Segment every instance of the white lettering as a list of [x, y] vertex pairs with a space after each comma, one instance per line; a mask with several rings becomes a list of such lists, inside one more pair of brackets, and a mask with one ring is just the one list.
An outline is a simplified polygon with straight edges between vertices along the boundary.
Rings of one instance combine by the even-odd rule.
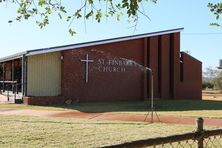
[[125, 72], [125, 68], [123, 66], [121, 69], [121, 72]]
[[103, 65], [105, 65], [105, 60], [103, 59], [98, 59], [98, 64]]
[[113, 61], [114, 60], [108, 60], [108, 65], [112, 65]]
[[119, 59], [104, 59], [100, 58], [102, 59], [98, 59], [97, 65], [98, 63], [98, 69], [97, 67], [98, 72], [113, 73], [111, 72], [115, 73], [119, 73], [126, 72], [126, 67], [130, 67], [135, 66], [133, 62], [134, 61], [129, 60]]
[[99, 66], [98, 69], [99, 72], [103, 72], [102, 67]]
[[113, 67], [113, 72], [117, 72], [116, 67]]

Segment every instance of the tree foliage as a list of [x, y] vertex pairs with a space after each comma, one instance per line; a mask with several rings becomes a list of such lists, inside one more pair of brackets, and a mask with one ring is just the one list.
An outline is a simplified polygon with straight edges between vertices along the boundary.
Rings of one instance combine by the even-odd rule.
[[[138, 21], [138, 14], [142, 14], [148, 17], [143, 9], [143, 5], [148, 2], [156, 3], [158, 0], [120, 0], [116, 1], [110, 0], [81, 0], [82, 5], [78, 8], [70, 10], [65, 5], [65, 1], [67, 5], [67, 1], [63, 0], [0, 0], [0, 3], [15, 3], [18, 7], [17, 12], [18, 16], [13, 20], [9, 20], [9, 24], [16, 20], [17, 21], [27, 20], [31, 18], [31, 17], [35, 17], [40, 18], [36, 22], [40, 28], [42, 28], [48, 25], [50, 21], [50, 14], [56, 14], [60, 20], [64, 20], [72, 24], [74, 20], [77, 20], [82, 18], [85, 20], [92, 19], [99, 22], [105, 17], [116, 17], [117, 20], [120, 20], [121, 16], [126, 15], [128, 16], [129, 20], [135, 23]], [[76, 33], [72, 27], [69, 27], [69, 32], [72, 36]]]
[[210, 67], [208, 69], [207, 67], [204, 73], [203, 74], [203, 78], [204, 76], [203, 81], [202, 88], [205, 89], [205, 88], [216, 89], [222, 91], [222, 72], [220, 70], [214, 69]]
[[212, 81], [208, 81], [204, 80], [202, 84], [202, 88], [203, 90], [208, 89], [213, 89], [214, 87], [214, 83]]
[[215, 88], [221, 91], [222, 91], [222, 72], [221, 72], [216, 76], [218, 77], [215, 77], [213, 81], [214, 83]]
[[[222, 13], [222, 2], [218, 3], [208, 3], [208, 7], [209, 7], [211, 12], [216, 16], [216, 20], [219, 21], [220, 17], [221, 19]], [[215, 23], [211, 23], [211, 25], [217, 26], [221, 26], [219, 22], [213, 22]]]

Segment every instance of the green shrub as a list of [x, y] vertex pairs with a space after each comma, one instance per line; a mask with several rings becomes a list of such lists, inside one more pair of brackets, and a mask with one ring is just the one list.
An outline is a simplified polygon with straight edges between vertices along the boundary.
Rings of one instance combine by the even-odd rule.
[[213, 89], [214, 87], [214, 82], [210, 81], [203, 81], [202, 85], [202, 89]]

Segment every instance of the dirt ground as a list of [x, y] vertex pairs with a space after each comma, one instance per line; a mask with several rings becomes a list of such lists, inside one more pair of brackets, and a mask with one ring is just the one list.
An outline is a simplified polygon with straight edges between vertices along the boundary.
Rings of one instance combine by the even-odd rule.
[[222, 101], [222, 92], [221, 91], [211, 90], [203, 90], [202, 93], [202, 99], [205, 100], [217, 100], [218, 102], [218, 100]]
[[[156, 122], [167, 123], [178, 124], [195, 125], [196, 123], [196, 118], [190, 117], [177, 117], [165, 116], [161, 116], [154, 114], [153, 118], [151, 118], [151, 114], [145, 115], [133, 114], [113, 113], [85, 113], [81, 112], [63, 111], [55, 111], [35, 110], [24, 110], [6, 109], [0, 109], [0, 115], [24, 115], [31, 116], [50, 117], [54, 117], [73, 118], [79, 118], [91, 120], [109, 120], [137, 122], [148, 122], [146, 123]], [[216, 119], [204, 118], [204, 123], [205, 125], [214, 126], [222, 126], [222, 119]]]
[[[56, 117], [75, 118], [79, 118], [101, 120], [113, 120], [126, 121], [143, 122], [147, 122], [149, 123], [153, 121], [154, 122], [172, 123], [177, 124], [184, 124], [195, 125], [196, 121], [196, 118], [190, 117], [181, 117], [161, 116], [157, 116], [154, 112], [154, 115], [152, 119], [151, 117], [151, 113], [147, 115], [132, 114], [114, 113], [85, 113], [81, 112], [63, 111], [56, 111], [36, 110], [28, 110], [8, 109], [0, 109], [0, 115], [22, 115], [35, 116]], [[222, 102], [222, 94], [218, 91], [203, 91], [203, 100], [221, 100]], [[205, 125], [218, 126], [222, 126], [222, 119], [215, 119], [205, 118], [204, 117]], [[5, 98], [0, 96], [0, 100], [2, 100], [2, 102], [5, 102]]]

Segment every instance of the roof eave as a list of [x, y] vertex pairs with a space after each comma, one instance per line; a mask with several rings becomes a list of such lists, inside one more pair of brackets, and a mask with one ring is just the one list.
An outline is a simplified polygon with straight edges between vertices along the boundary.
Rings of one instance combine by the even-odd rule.
[[0, 63], [9, 61], [21, 58], [25, 55], [27, 54], [26, 50], [25, 52], [22, 52], [8, 56], [0, 59]]
[[165, 31], [155, 32], [144, 34], [143, 34], [132, 36], [123, 37], [111, 39], [97, 41], [93, 42], [89, 42], [80, 44], [76, 44], [65, 46], [61, 46], [55, 47], [36, 50], [30, 51], [28, 51], [27, 56], [31, 56], [41, 54], [46, 54], [46, 53], [62, 51], [71, 49], [75, 49], [84, 47], [93, 46], [104, 44], [112, 43], [117, 42], [130, 40], [142, 38], [154, 36], [169, 34], [179, 32], [180, 32], [185, 28], [177, 28], [179, 29], [174, 29]]

